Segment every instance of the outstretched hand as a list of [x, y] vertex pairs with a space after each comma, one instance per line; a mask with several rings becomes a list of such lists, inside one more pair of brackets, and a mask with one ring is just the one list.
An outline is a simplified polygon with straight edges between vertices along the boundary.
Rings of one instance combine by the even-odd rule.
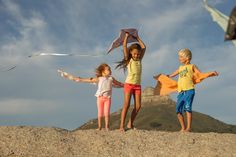
[[62, 77], [66, 78], [70, 80], [74, 80], [74, 77], [66, 72], [62, 71], [64, 70], [58, 69], [57, 71], [60, 75]]
[[220, 74], [216, 71], [214, 71], [213, 73], [212, 71], [212, 76], [218, 76]]

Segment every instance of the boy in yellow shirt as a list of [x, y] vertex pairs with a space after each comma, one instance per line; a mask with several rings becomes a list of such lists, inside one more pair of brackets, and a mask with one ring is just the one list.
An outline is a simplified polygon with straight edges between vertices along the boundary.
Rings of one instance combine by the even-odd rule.
[[[181, 130], [179, 131], [185, 131], [190, 132], [191, 130], [192, 116], [192, 104], [194, 97], [195, 93], [193, 75], [194, 77], [194, 73], [201, 73], [201, 72], [197, 67], [196, 65], [190, 63], [190, 62], [192, 58], [192, 54], [190, 50], [188, 49], [182, 49], [178, 52], [179, 58], [179, 62], [182, 64], [176, 71], [169, 75], [166, 76], [170, 77], [174, 77], [179, 74], [178, 83], [178, 93], [179, 93], [177, 98], [176, 111], [179, 122], [181, 126]], [[182, 112], [186, 112], [187, 116], [187, 127], [185, 127], [185, 125], [184, 118]], [[215, 70], [214, 72], [211, 72], [207, 73], [213, 76], [218, 76], [218, 74]]]

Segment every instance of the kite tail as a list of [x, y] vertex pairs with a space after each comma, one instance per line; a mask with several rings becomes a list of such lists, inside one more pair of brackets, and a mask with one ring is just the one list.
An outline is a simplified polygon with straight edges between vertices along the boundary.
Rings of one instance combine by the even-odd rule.
[[[88, 54], [74, 54], [70, 53], [72, 54], [66, 53], [34, 53], [36, 54], [31, 54], [26, 57], [25, 60], [36, 57], [43, 56], [53, 56], [64, 57], [68, 56], [81, 57], [101, 57], [107, 55], [105, 54], [92, 55]], [[8, 67], [6, 66], [8, 68], [4, 68], [0, 67], [0, 72], [6, 72], [10, 71], [14, 69], [21, 64], [19, 63], [16, 64]]]

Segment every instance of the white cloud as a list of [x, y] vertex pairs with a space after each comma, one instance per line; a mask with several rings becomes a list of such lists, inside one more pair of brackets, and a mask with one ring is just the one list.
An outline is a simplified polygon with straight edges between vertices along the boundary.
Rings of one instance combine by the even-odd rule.
[[5, 10], [7, 10], [7, 12], [11, 14], [15, 17], [17, 18], [15, 19], [22, 19], [21, 12], [19, 6], [17, 4], [10, 0], [4, 0], [2, 1], [4, 6]]
[[46, 114], [51, 113], [57, 110], [57, 109], [60, 105], [59, 103], [55, 103], [55, 101], [38, 100], [28, 99], [12, 99], [10, 100], [6, 100], [0, 101], [0, 108], [1, 106], [0, 114], [3, 115], [15, 115], [24, 114]]
[[[154, 12], [146, 17], [140, 19], [139, 22], [142, 26], [142, 30], [144, 30], [146, 35], [153, 41], [158, 40], [162, 40], [168, 38], [173, 35], [177, 31], [182, 29], [179, 28], [187, 28], [186, 22], [190, 20], [194, 17], [199, 16], [200, 12], [198, 3], [191, 1], [192, 2], [187, 2], [183, 3], [180, 5], [172, 5], [167, 9], [160, 12], [161, 11]], [[191, 7], [194, 6], [196, 7]]]
[[[11, 15], [12, 27], [18, 31], [19, 35], [20, 36], [14, 37], [13, 37], [11, 41], [0, 47], [1, 59], [1, 70], [5, 70], [10, 67], [17, 65], [18, 66], [24, 62], [28, 61], [27, 60], [28, 55], [38, 53], [38, 50], [51, 50], [51, 51], [55, 50], [54, 46], [50, 43], [52, 42], [50, 37], [47, 31], [47, 22], [45, 21], [40, 13], [34, 11], [30, 12], [29, 13], [26, 18], [22, 13], [22, 9], [18, 4], [13, 2], [14, 1], [4, 1], [4, 5], [6, 6], [6, 12]], [[41, 60], [41, 62], [34, 62], [40, 66], [45, 66], [45, 64], [48, 64], [53, 62], [52, 57], [50, 61], [49, 60], [47, 57], [48, 63]]]

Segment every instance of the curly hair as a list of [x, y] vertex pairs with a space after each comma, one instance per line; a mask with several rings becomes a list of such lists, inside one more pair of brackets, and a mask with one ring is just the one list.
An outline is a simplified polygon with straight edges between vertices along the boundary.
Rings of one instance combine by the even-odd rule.
[[104, 71], [106, 67], [111, 67], [109, 65], [105, 63], [101, 63], [95, 70], [96, 75], [97, 77], [101, 77], [102, 75], [103, 70]]

